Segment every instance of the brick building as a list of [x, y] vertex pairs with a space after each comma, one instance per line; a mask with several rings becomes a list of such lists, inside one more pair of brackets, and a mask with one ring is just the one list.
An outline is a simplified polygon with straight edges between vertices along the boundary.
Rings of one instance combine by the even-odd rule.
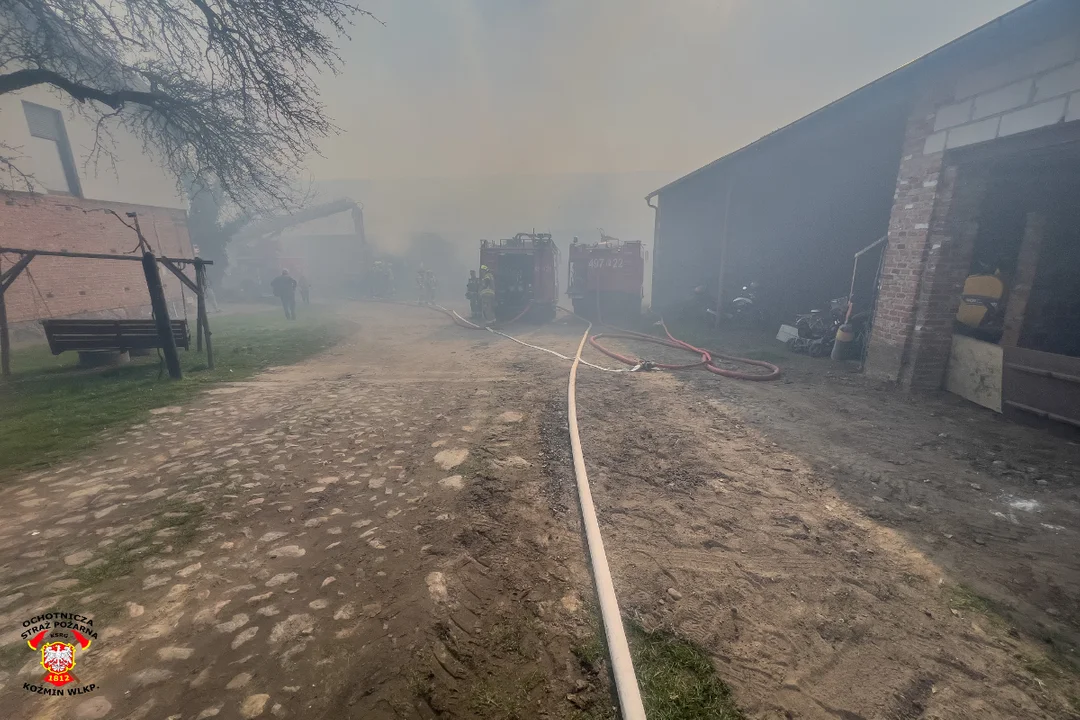
[[[912, 390], [949, 389], [995, 410], [1034, 413], [1078, 423], [1080, 415], [1080, 366], [1080, 214], [1074, 201], [1080, 182], [1080, 4], [1068, 0], [1035, 0], [788, 126], [655, 191], [646, 200], [655, 207], [654, 304], [676, 303], [689, 287], [705, 282], [725, 297], [749, 280], [759, 281], [766, 306], [777, 320], [847, 293], [854, 253], [885, 235], [880, 251], [861, 260], [854, 302], [873, 317], [865, 371]], [[997, 272], [1007, 290], [1002, 306], [1003, 328], [992, 338], [960, 333], [955, 321], [965, 279], [982, 268]]]
[[[5, 179], [5, 190], [0, 197], [0, 246], [27, 249], [61, 250], [100, 253], [127, 253], [137, 246], [137, 235], [119, 219], [131, 223], [125, 214], [136, 211], [143, 233], [156, 253], [176, 257], [192, 257], [192, 248], [187, 229], [186, 201], [178, 191], [174, 179], [148, 156], [141, 141], [115, 126], [109, 130], [115, 141], [114, 161], [104, 157], [94, 164], [90, 155], [95, 141], [93, 123], [70, 110], [66, 98], [57, 91], [39, 87], [0, 96], [0, 142], [16, 151], [16, 167], [32, 176], [29, 192], [18, 178]], [[24, 338], [38, 334], [38, 320], [50, 317], [149, 317], [149, 298], [140, 263], [37, 256], [4, 295], [14, 338]], [[182, 317], [184, 292], [179, 281], [165, 273], [162, 280], [174, 314]], [[10, 255], [0, 256], [0, 270], [10, 267], [18, 257]]]

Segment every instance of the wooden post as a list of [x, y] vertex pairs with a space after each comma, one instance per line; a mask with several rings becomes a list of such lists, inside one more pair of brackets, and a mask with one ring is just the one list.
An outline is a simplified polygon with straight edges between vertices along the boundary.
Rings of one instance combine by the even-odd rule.
[[201, 265], [196, 257], [195, 270], [195, 275], [197, 303], [197, 326], [196, 330], [197, 342], [197, 352], [202, 352], [203, 346], [203, 332], [204, 328], [203, 319], [206, 313], [205, 302], [205, 287]]
[[0, 371], [4, 377], [11, 376], [10, 357], [10, 341], [4, 289], [0, 287]]
[[10, 340], [5, 297], [7, 290], [23, 270], [27, 267], [34, 257], [35, 253], [29, 252], [24, 254], [9, 270], [0, 274], [0, 375], [9, 377], [11, 373], [10, 364]]
[[182, 379], [183, 376], [165, 296], [157, 265], [157, 261], [152, 252], [147, 251], [143, 255], [142, 262], [160, 342], [162, 346], [162, 351], [169, 374], [172, 379]]
[[211, 332], [208, 323], [208, 317], [205, 299], [205, 292], [207, 285], [205, 270], [205, 263], [196, 257], [195, 266], [197, 287], [199, 288], [198, 299], [198, 321], [202, 331], [200, 342], [204, 335], [207, 357], [207, 366], [209, 370], [215, 370], [215, 361], [212, 347]]
[[1027, 215], [1011, 288], [1008, 289], [1003, 325], [1003, 335], [999, 344], [1004, 347], [1016, 347], [1019, 341], [1026, 315], [1028, 302], [1037, 272], [1041, 247], [1046, 232], [1047, 217], [1043, 212], [1033, 211]]

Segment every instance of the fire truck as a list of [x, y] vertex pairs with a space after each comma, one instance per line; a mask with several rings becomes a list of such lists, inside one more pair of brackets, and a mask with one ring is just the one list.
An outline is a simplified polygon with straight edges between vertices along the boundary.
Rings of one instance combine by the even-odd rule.
[[558, 250], [548, 233], [519, 233], [512, 238], [495, 241], [481, 240], [480, 264], [487, 267], [494, 275], [496, 320], [505, 322], [520, 317], [541, 323], [555, 318], [558, 296], [557, 262]]
[[576, 237], [569, 250], [568, 295], [572, 301], [575, 313], [595, 321], [602, 319], [633, 323], [640, 317], [643, 291], [645, 255], [641, 241], [622, 241], [602, 233], [600, 242], [591, 245], [578, 242]]

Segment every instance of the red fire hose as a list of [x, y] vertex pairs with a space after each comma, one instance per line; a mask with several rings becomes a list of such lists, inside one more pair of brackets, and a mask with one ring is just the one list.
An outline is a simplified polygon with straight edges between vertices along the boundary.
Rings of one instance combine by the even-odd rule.
[[[597, 340], [603, 337], [618, 338], [646, 342], [684, 350], [700, 355], [702, 360], [694, 363], [676, 365], [656, 363], [655, 367], [671, 370], [689, 369], [702, 366], [708, 371], [721, 376], [737, 379], [753, 381], [769, 381], [778, 379], [781, 375], [780, 368], [768, 362], [732, 356], [696, 347], [673, 337], [661, 318], [660, 323], [667, 337], [666, 339], [652, 335], [624, 330], [614, 333], [599, 333], [589, 338], [589, 343], [603, 354], [628, 365], [637, 365], [641, 363], [640, 359], [632, 358], [615, 352], [601, 345]], [[750, 373], [726, 369], [715, 364], [714, 358], [765, 368], [770, 371], [766, 373]]]

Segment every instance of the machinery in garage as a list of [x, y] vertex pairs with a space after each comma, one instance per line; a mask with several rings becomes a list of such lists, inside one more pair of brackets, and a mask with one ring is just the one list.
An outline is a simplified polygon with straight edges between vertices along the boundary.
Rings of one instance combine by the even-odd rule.
[[521, 318], [539, 322], [549, 321], [555, 317], [558, 294], [557, 264], [558, 250], [549, 233], [519, 233], [512, 238], [495, 241], [481, 240], [480, 264], [487, 267], [494, 276], [495, 304], [495, 316], [497, 321], [506, 322]]
[[568, 294], [572, 301], [575, 313], [595, 321], [603, 319], [632, 324], [640, 317], [643, 294], [645, 252], [640, 241], [622, 241], [601, 233], [600, 242], [593, 244], [579, 243], [576, 237], [569, 250]]

